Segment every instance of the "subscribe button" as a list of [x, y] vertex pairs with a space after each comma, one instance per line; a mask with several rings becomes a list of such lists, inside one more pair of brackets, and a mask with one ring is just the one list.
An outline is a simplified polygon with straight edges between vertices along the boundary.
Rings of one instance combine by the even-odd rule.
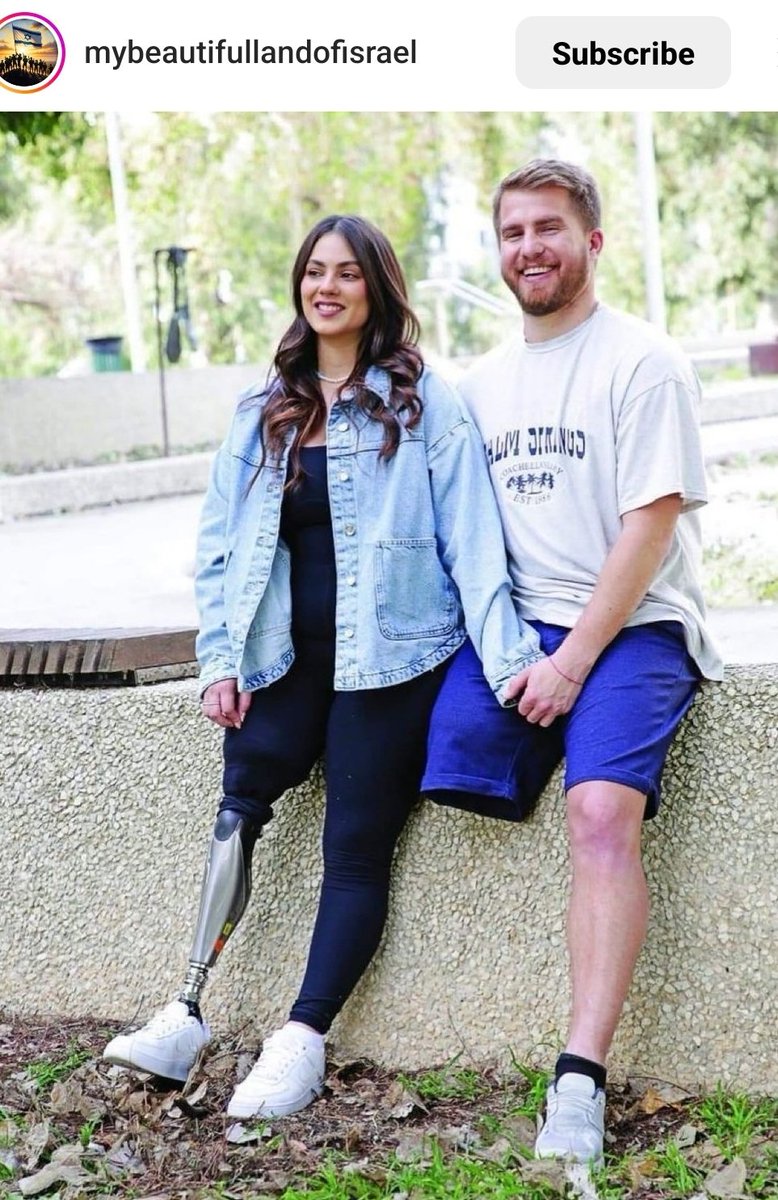
[[516, 68], [519, 81], [526, 87], [547, 89], [618, 88], [715, 88], [724, 85], [729, 78], [731, 66], [731, 30], [724, 20], [713, 17], [557, 17], [527, 18], [518, 25], [516, 39]]

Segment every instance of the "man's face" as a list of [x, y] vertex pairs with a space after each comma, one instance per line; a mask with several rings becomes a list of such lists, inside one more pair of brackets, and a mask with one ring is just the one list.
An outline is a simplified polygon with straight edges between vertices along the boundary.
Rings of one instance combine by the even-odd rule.
[[499, 228], [501, 271], [505, 283], [514, 294], [524, 312], [532, 316], [543, 317], [569, 306], [593, 284], [595, 263], [602, 244], [602, 235], [599, 230], [587, 231], [568, 192], [557, 185], [528, 190], [511, 189], [503, 194], [500, 205]]

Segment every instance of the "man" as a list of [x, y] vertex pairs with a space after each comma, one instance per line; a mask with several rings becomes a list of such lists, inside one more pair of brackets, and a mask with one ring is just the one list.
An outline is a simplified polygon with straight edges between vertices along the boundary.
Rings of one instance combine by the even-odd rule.
[[597, 303], [594, 272], [603, 244], [598, 191], [592, 176], [570, 163], [538, 159], [502, 180], [493, 203], [503, 277], [523, 311], [523, 334], [482, 358], [463, 380], [461, 390], [483, 438], [503, 522], [518, 612], [538, 629], [546, 656], [512, 681], [520, 715], [496, 707], [468, 645], [455, 657], [434, 711], [424, 791], [436, 800], [509, 818], [526, 814], [563, 754], [572, 873], [567, 927], [573, 1005], [567, 1041], [548, 1092], [546, 1119], [535, 1146], [538, 1156], [602, 1162], [607, 1056], [645, 934], [649, 900], [639, 852], [642, 821], [657, 812], [662, 768], [669, 744], [703, 677], [721, 679], [721, 662], [704, 626], [704, 604], [694, 572], [700, 541], [696, 510], [707, 498], [697, 419], [698, 385], [692, 368], [669, 338], [641, 321]]

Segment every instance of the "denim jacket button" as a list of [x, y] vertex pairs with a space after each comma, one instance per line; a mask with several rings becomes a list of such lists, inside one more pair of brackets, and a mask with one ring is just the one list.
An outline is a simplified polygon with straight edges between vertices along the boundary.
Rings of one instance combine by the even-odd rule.
[[340, 481], [348, 481], [350, 477], [348, 471], [341, 471], [338, 476]]
[[357, 581], [356, 576], [354, 575], [349, 575], [346, 580], [348, 586], [355, 586]]
[[347, 432], [349, 428], [348, 422], [343, 421], [338, 424], [337, 429], [341, 432]]
[[344, 630], [344, 636], [346, 639], [350, 639], [354, 637], [354, 629], [348, 628]]
[[352, 524], [347, 524], [344, 528], [344, 532], [346, 536], [353, 536], [356, 532], [356, 527]]

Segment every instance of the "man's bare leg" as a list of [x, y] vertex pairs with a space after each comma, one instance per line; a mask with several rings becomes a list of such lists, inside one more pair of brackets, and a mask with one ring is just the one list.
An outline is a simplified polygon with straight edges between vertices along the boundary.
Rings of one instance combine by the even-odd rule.
[[573, 875], [568, 914], [568, 941], [572, 988], [572, 1015], [566, 1050], [604, 1065], [632, 979], [635, 964], [645, 937], [649, 907], [647, 886], [641, 860], [640, 846], [645, 796], [635, 789], [611, 782], [591, 781], [572, 787], [568, 794], [568, 824]]
[[639, 850], [645, 798], [639, 791], [614, 783], [594, 781], [572, 787], [568, 794], [568, 819], [573, 875], [568, 914], [568, 938], [573, 998], [570, 1030], [565, 1054], [559, 1058], [555, 1080], [548, 1091], [545, 1123], [536, 1143], [536, 1153], [542, 1157], [572, 1157], [581, 1162], [602, 1163], [605, 1101], [605, 1061], [630, 986], [637, 957], [644, 939], [648, 912], [648, 894]]

